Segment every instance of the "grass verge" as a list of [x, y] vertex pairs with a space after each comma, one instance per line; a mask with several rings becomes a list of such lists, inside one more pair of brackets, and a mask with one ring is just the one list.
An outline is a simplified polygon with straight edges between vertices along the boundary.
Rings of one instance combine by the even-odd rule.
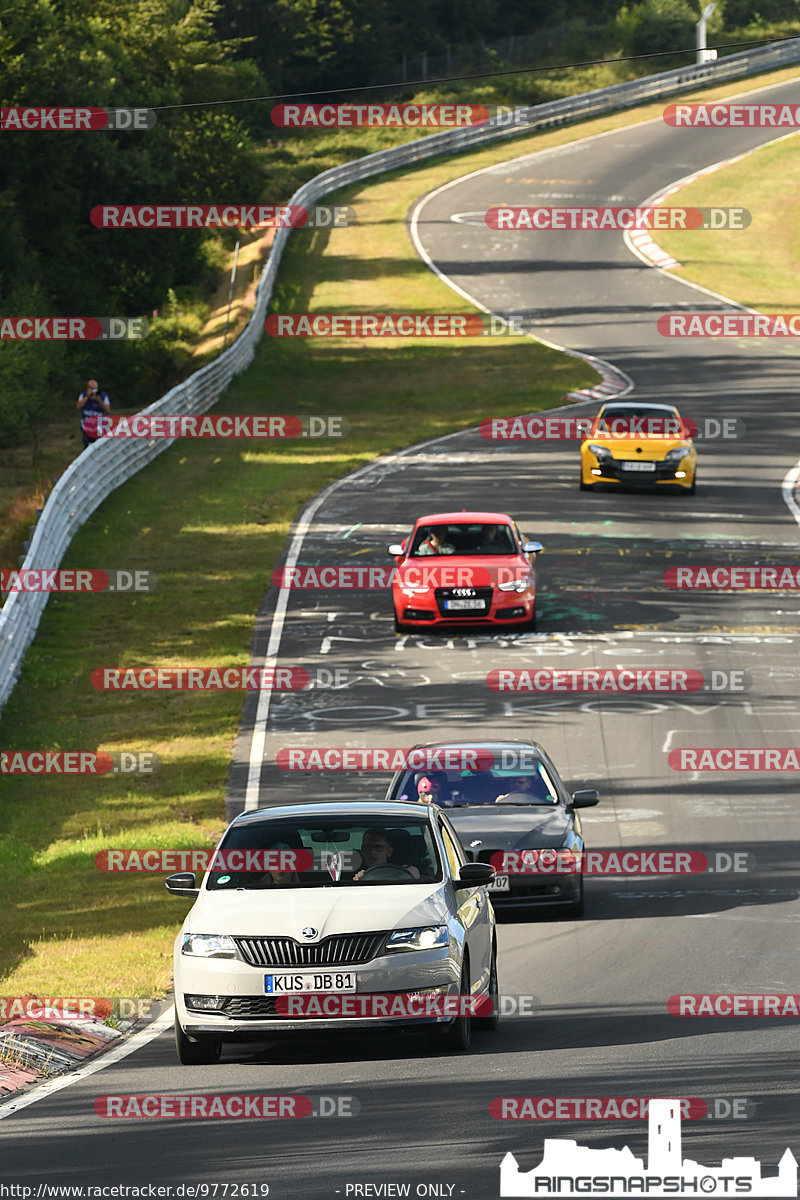
[[767, 314], [797, 311], [797, 264], [800, 259], [800, 231], [796, 221], [797, 197], [800, 186], [800, 161], [796, 134], [754, 151], [746, 157], [686, 186], [668, 199], [671, 205], [745, 207], [753, 219], [745, 230], [660, 231], [654, 235], [659, 245], [681, 264], [673, 273]]

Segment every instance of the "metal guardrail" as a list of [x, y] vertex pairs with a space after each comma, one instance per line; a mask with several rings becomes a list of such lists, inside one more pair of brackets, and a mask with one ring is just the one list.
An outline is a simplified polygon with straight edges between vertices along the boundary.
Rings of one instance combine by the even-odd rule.
[[[359, 158], [352, 163], [324, 171], [299, 188], [288, 203], [307, 207], [335, 191], [381, 173], [411, 165], [439, 155], [455, 154], [503, 139], [522, 136], [534, 130], [577, 121], [689, 90], [701, 85], [739, 79], [800, 61], [799, 37], [697, 66], [687, 66], [515, 111], [520, 119], [501, 124], [497, 118], [478, 126], [441, 132]], [[154, 459], [175, 439], [111, 439], [99, 441], [79, 455], [56, 482], [39, 519], [22, 569], [58, 568], [76, 531], [112, 492]], [[148, 414], [204, 413], [213, 406], [233, 377], [251, 363], [255, 345], [264, 331], [265, 316], [289, 230], [278, 229], [257, 290], [255, 306], [247, 326], [233, 344], [214, 361], [197, 371], [144, 411]], [[9, 594], [0, 612], [0, 712], [18, 679], [25, 652], [32, 640], [50, 594], [17, 591]]]

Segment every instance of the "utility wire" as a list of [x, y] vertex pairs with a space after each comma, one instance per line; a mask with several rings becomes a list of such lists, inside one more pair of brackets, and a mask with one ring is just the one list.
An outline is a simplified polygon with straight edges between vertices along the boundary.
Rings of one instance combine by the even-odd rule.
[[[696, 54], [697, 50], [693, 48], [685, 50], [654, 52], [615, 58], [606, 58], [538, 67], [527, 67], [501, 71], [490, 71], [471, 74], [445, 76], [422, 80], [364, 85], [345, 88], [308, 91], [214, 101], [194, 102], [180, 104], [151, 106], [152, 111], [161, 111], [199, 107], [206, 108], [228, 105], [295, 99], [300, 97], [323, 96], [389, 89], [395, 90], [435, 84], [548, 72], [615, 63], [631, 62], [656, 57], [661, 58], [677, 54]], [[723, 50], [768, 44], [778, 44], [785, 41], [797, 40], [797, 35], [780, 38], [768, 38], [720, 45], [709, 49]]]

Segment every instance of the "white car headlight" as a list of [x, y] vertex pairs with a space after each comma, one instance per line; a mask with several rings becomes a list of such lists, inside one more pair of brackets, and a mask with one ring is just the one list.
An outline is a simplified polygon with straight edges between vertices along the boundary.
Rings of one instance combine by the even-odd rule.
[[211, 958], [236, 958], [236, 947], [232, 938], [227, 935], [184, 934], [181, 949], [181, 954]]
[[387, 951], [399, 950], [404, 951], [418, 951], [436, 948], [447, 948], [449, 944], [449, 930], [445, 925], [412, 929], [398, 930], [392, 933], [387, 940], [386, 947]]
[[523, 578], [496, 584], [499, 591], [508, 592], [514, 591], [520, 593], [526, 591], [531, 583], [528, 579]]

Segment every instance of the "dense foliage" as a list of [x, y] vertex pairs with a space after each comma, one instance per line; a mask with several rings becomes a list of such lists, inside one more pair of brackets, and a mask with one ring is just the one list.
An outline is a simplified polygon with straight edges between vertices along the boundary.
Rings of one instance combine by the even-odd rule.
[[[159, 112], [156, 127], [146, 132], [3, 131], [0, 167], [0, 312], [4, 315], [139, 316], [160, 303], [170, 287], [198, 279], [204, 264], [202, 235], [195, 232], [95, 229], [88, 216], [97, 204], [215, 202], [259, 196], [264, 184], [248, 144], [250, 106], [227, 107], [169, 108]], [[102, 108], [176, 106], [257, 93], [264, 85], [254, 65], [234, 57], [235, 47], [220, 41], [212, 23], [217, 6], [210, 0], [6, 0], [0, 14], [0, 102], [3, 106], [90, 105]], [[171, 356], [152, 340], [141, 344], [9, 343], [0, 344], [0, 442], [18, 438], [32, 417], [45, 418], [49, 391], [63, 391], [65, 369], [76, 378], [70, 390], [77, 394], [86, 374], [126, 371], [128, 394], [145, 393], [168, 382]]]
[[[89, 373], [118, 394], [122, 379], [127, 403], [151, 402], [188, 368], [188, 351], [176, 335], [176, 290], [211, 288], [226, 235], [218, 235], [215, 260], [207, 234], [198, 231], [100, 230], [90, 225], [89, 212], [98, 204], [255, 202], [271, 189], [255, 147], [269, 137], [279, 150], [281, 133], [269, 124], [270, 102], [223, 104], [219, 101], [329, 89], [344, 97], [350, 89], [386, 79], [404, 55], [436, 54], [452, 48], [563, 27], [571, 32], [558, 52], [580, 56], [674, 52], [692, 46], [698, 0], [481, 0], [277, 0], [5, 0], [0, 10], [0, 105], [50, 105], [139, 106], [158, 109], [158, 124], [149, 132], [0, 132], [0, 316], [143, 316], [169, 302], [173, 321], [163, 322], [144, 343], [0, 342], [0, 446], [18, 442], [36, 422], [46, 421], [50, 395], [76, 392]], [[758, 37], [758, 23], [800, 19], [800, 0], [719, 0], [710, 35], [736, 27]], [[650, 58], [638, 65], [641, 73], [673, 64]], [[314, 174], [313, 143], [308, 142], [307, 174]]]

